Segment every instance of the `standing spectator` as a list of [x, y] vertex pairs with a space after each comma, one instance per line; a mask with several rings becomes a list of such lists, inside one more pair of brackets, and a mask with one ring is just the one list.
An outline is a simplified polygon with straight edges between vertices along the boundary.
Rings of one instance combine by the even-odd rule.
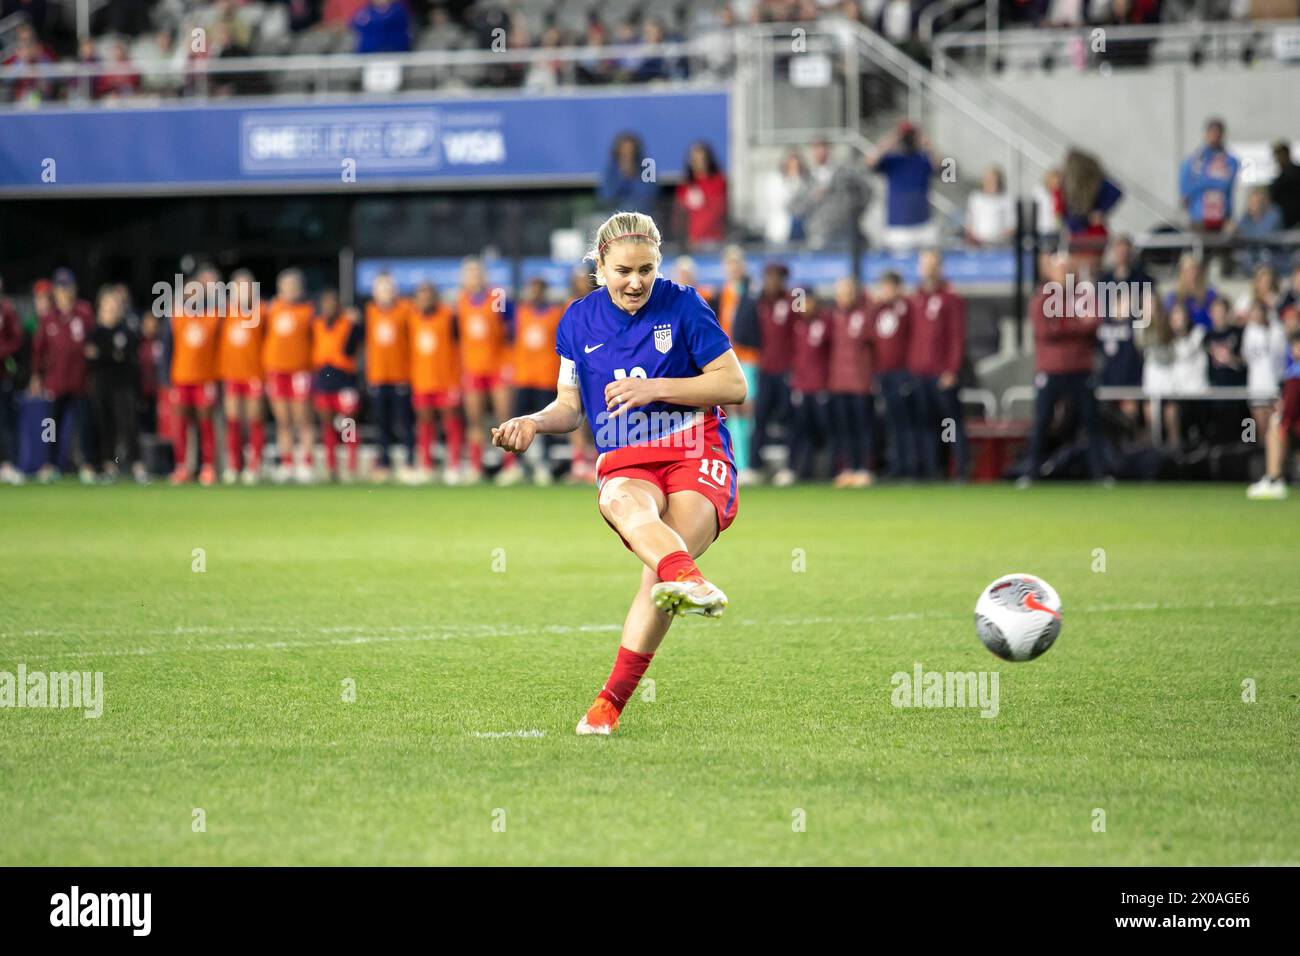
[[167, 387], [168, 378], [166, 373], [168, 364], [165, 343], [162, 337], [159, 318], [150, 311], [141, 316], [138, 367], [140, 374], [138, 390], [139, 400], [137, 409], [138, 431], [151, 432], [164, 431], [159, 414], [162, 396]]
[[[1143, 310], [1142, 301], [1152, 303], [1152, 299], [1142, 299], [1130, 294], [1131, 287], [1122, 286], [1114, 298], [1115, 306], [1113, 312], [1104, 311], [1097, 335], [1101, 356], [1100, 386], [1107, 387], [1140, 388], [1143, 380], [1143, 358], [1138, 346], [1138, 333], [1150, 320], [1149, 316], [1143, 318], [1140, 326], [1135, 319], [1134, 310]], [[1139, 422], [1139, 402], [1134, 399], [1125, 399], [1118, 402], [1120, 415], [1135, 429]]]
[[1278, 174], [1268, 188], [1269, 197], [1280, 210], [1283, 228], [1289, 230], [1300, 226], [1300, 165], [1293, 162], [1289, 145], [1284, 141], [1278, 141], [1273, 148], [1273, 155], [1278, 167]]
[[1055, 196], [1057, 211], [1063, 225], [1070, 253], [1083, 261], [1087, 259], [1094, 261], [1100, 258], [1106, 244], [1108, 215], [1123, 195], [1119, 188], [1105, 176], [1101, 165], [1094, 155], [1081, 150], [1071, 149], [1066, 156], [1059, 188]]
[[25, 482], [25, 475], [15, 467], [17, 459], [16, 426], [17, 422], [14, 389], [14, 364], [13, 360], [24, 344], [25, 334], [21, 320], [11, 300], [3, 294], [3, 281], [0, 279], [0, 482], [16, 485]]
[[1204, 145], [1184, 160], [1180, 170], [1179, 191], [1193, 230], [1212, 233], [1221, 231], [1232, 218], [1232, 194], [1239, 167], [1239, 160], [1229, 153], [1224, 145], [1225, 127], [1220, 119], [1212, 119], [1206, 124]]
[[1243, 324], [1252, 305], [1258, 304], [1262, 306], [1268, 315], [1272, 316], [1277, 312], [1280, 302], [1276, 272], [1271, 265], [1264, 264], [1256, 267], [1253, 273], [1250, 289], [1239, 296], [1233, 306], [1233, 313], [1237, 322]]
[[1035, 213], [1035, 229], [1041, 244], [1046, 248], [1055, 247], [1059, 241], [1061, 226], [1060, 219], [1056, 206], [1056, 196], [1060, 188], [1061, 180], [1061, 170], [1053, 168], [1046, 171], [1040, 183], [1035, 184], [1031, 192]]
[[985, 246], [999, 246], [1008, 244], [1014, 235], [1016, 226], [1014, 201], [1006, 192], [1004, 176], [1000, 167], [992, 166], [985, 171], [981, 183], [981, 189], [968, 197], [965, 226], [965, 239], [971, 244]]
[[1054, 421], [1058, 401], [1066, 399], [1075, 405], [1085, 432], [1089, 475], [1094, 480], [1102, 480], [1104, 469], [1104, 450], [1092, 378], [1093, 354], [1099, 318], [1081, 306], [1087, 303], [1081, 299], [1068, 304], [1061, 300], [1071, 266], [1068, 256], [1049, 256], [1044, 284], [1030, 304], [1029, 317], [1033, 325], [1035, 342], [1035, 409], [1027, 471], [1017, 482], [1017, 487], [1025, 487], [1040, 477], [1048, 433]]
[[1283, 230], [1282, 216], [1278, 207], [1271, 204], [1268, 189], [1258, 185], [1249, 191], [1246, 210], [1240, 219], [1228, 225], [1228, 229], [1234, 236], [1247, 241], [1236, 250], [1235, 255], [1239, 268], [1246, 272], [1252, 272], [1259, 265], [1285, 261], [1285, 249], [1259, 244], [1257, 240]]
[[75, 279], [70, 270], [61, 267], [53, 275], [53, 300], [48, 310], [38, 315], [38, 324], [33, 346], [33, 373], [29, 388], [33, 395], [43, 396], [53, 404], [50, 418], [53, 426], [48, 459], [39, 472], [40, 481], [47, 482], [58, 477], [62, 455], [66, 453], [70, 462], [80, 453], [80, 471], [83, 484], [95, 481], [93, 462], [97, 459], [86, 401], [87, 381], [85, 343], [95, 323], [93, 310], [88, 302], [77, 298]]
[[[1220, 297], [1211, 305], [1211, 326], [1206, 332], [1202, 342], [1207, 354], [1207, 384], [1213, 388], [1241, 388], [1247, 385], [1247, 369], [1241, 354], [1243, 329], [1232, 321], [1232, 314], [1226, 299]], [[1211, 444], [1226, 444], [1237, 433], [1245, 406], [1241, 400], [1213, 400], [1206, 411], [1207, 436]]]
[[829, 395], [827, 389], [831, 340], [829, 315], [810, 298], [807, 308], [795, 314], [793, 329], [793, 347], [791, 381], [791, 459], [789, 467], [778, 473], [773, 482], [777, 486], [787, 486], [797, 479], [804, 481], [812, 478], [817, 450], [830, 440]]
[[690, 147], [685, 165], [686, 173], [685, 180], [676, 188], [675, 207], [678, 220], [685, 219], [685, 233], [688, 247], [718, 243], [725, 238], [727, 209], [727, 182], [710, 145], [698, 140]]
[[407, 52], [411, 50], [410, 17], [404, 2], [389, 0], [371, 0], [352, 17], [350, 26], [357, 35], [356, 53], [386, 53]]
[[1247, 494], [1250, 499], [1278, 500], [1287, 498], [1286, 471], [1289, 442], [1300, 439], [1300, 332], [1292, 332], [1290, 336], [1288, 362], [1283, 378], [1282, 393], [1266, 434], [1266, 473], [1262, 479], [1248, 488]]
[[597, 195], [604, 208], [610, 211], [633, 211], [653, 215], [659, 190], [651, 171], [644, 163], [644, 149], [640, 138], [633, 133], [625, 132], [615, 138]]
[[[1154, 279], [1142, 264], [1135, 251], [1132, 240], [1129, 236], [1121, 234], [1114, 237], [1109, 246], [1109, 260], [1108, 267], [1100, 276], [1100, 284], [1127, 284], [1132, 291], [1140, 288], [1143, 301], [1154, 302], [1156, 293], [1156, 284]], [[1138, 303], [1130, 303], [1130, 309], [1138, 309]]]
[[1300, 252], [1297, 252], [1292, 265], [1292, 275], [1288, 291], [1278, 299], [1276, 308], [1278, 316], [1286, 328], [1289, 334], [1300, 329]]
[[958, 480], [964, 480], [966, 473], [966, 443], [961, 402], [958, 395], [958, 381], [965, 354], [966, 312], [964, 301], [951, 290], [942, 273], [942, 254], [935, 250], [921, 252], [918, 263], [921, 282], [913, 298], [912, 325], [908, 342], [907, 367], [912, 379], [913, 397], [912, 419], [916, 430], [915, 440], [922, 478], [933, 479], [939, 477], [939, 445], [952, 444], [952, 465]]
[[1242, 331], [1241, 356], [1246, 368], [1246, 385], [1252, 410], [1261, 435], [1267, 428], [1268, 414], [1276, 396], [1286, 361], [1286, 330], [1275, 315], [1270, 315], [1263, 303], [1255, 302], [1247, 309], [1245, 326]]
[[804, 229], [809, 245], [816, 250], [834, 246], [847, 246], [860, 236], [859, 221], [870, 200], [870, 187], [858, 169], [844, 164], [832, 164], [830, 157], [830, 145], [824, 140], [818, 140], [811, 145], [810, 187], [806, 202], [807, 210], [804, 220]]
[[831, 353], [828, 382], [835, 467], [839, 468], [832, 485], [837, 488], [870, 486], [874, 480], [871, 468], [873, 454], [874, 400], [871, 390], [873, 338], [869, 312], [871, 303], [859, 291], [856, 280], [847, 276], [835, 282], [834, 307], [831, 316]]
[[119, 473], [119, 462], [128, 465], [136, 481], [142, 484], [147, 483], [147, 475], [141, 462], [137, 430], [137, 398], [139, 383], [139, 335], [124, 322], [125, 302], [117, 287], [103, 286], [98, 297], [98, 322], [87, 339], [86, 354], [91, 375], [90, 393], [99, 442], [101, 473], [106, 482], [115, 480]]
[[[1176, 302], [1171, 308], [1158, 312], [1146, 338], [1145, 357], [1143, 373], [1143, 389], [1149, 398], [1161, 398], [1182, 394], [1195, 394], [1203, 391], [1206, 385], [1206, 355], [1202, 345], [1205, 328], [1192, 322], [1187, 306]], [[1163, 406], [1163, 423], [1165, 443], [1176, 450], [1180, 445], [1183, 421], [1178, 401], [1164, 401]], [[1158, 420], [1153, 406], [1148, 416], [1154, 427]]]
[[801, 241], [805, 236], [804, 217], [811, 201], [811, 186], [809, 174], [799, 153], [792, 150], [783, 157], [779, 168], [765, 174], [757, 196], [765, 211], [762, 215], [764, 238], [769, 243], [777, 245]]
[[885, 245], [893, 251], [903, 251], [937, 244], [937, 230], [930, 221], [929, 190], [934, 168], [930, 144], [922, 132], [910, 122], [901, 122], [891, 133], [887, 134], [867, 156], [867, 166], [885, 177], [887, 186]]
[[789, 384], [791, 356], [793, 351], [793, 298], [787, 289], [788, 269], [783, 263], [771, 262], [765, 267], [761, 294], [756, 307], [760, 344], [758, 390], [755, 411], [755, 422], [750, 465], [759, 472], [763, 467], [763, 449], [771, 437], [772, 426], [779, 425], [785, 429], [787, 445], [789, 447]]
[[1208, 328], [1210, 324], [1209, 307], [1217, 296], [1216, 289], [1207, 285], [1205, 266], [1190, 252], [1185, 254], [1179, 259], [1175, 288], [1167, 296], [1164, 304], [1166, 311], [1171, 310], [1175, 303], [1182, 304], [1187, 310], [1189, 318], [1194, 324], [1203, 328]]
[[888, 270], [880, 278], [878, 294], [872, 312], [873, 365], [885, 408], [886, 430], [889, 442], [887, 478], [914, 479], [918, 473], [918, 451], [915, 443], [916, 431], [912, 416], [912, 379], [907, 367], [909, 340], [916, 317], [912, 301], [905, 296], [901, 275]]

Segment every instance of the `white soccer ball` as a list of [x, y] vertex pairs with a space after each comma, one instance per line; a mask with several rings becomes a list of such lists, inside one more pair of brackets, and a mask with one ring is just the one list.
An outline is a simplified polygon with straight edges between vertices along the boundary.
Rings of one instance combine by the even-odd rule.
[[1041, 578], [1025, 573], [1016, 573], [1001, 577], [984, 589], [975, 607], [975, 621], [977, 634], [986, 647], [997, 656], [1009, 661], [1025, 661], [1034, 659], [1051, 647], [1059, 635], [1062, 621], [1061, 602], [1057, 592]]

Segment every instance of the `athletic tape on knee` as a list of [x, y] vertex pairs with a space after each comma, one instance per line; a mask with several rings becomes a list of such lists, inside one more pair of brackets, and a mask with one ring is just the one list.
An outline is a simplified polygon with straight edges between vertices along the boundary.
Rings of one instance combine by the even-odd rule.
[[[625, 529], [631, 531], [658, 520], [659, 516], [651, 509], [637, 507], [635, 500], [628, 496], [628, 500], [636, 509], [633, 513], [626, 516], [616, 515]], [[620, 477], [615, 477], [606, 481], [600, 490], [599, 502], [614, 511], [613, 502], [620, 493], [625, 483], [631, 479]]]

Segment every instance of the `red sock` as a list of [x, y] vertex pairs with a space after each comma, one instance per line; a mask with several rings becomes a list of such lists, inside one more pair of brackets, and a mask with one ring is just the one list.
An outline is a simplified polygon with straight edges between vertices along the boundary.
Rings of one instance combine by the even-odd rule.
[[427, 468], [432, 468], [432, 446], [434, 439], [434, 423], [430, 421], [423, 421], [418, 424], [418, 460], [421, 466]]
[[516, 455], [513, 453], [505, 453], [503, 460], [503, 468], [510, 467], [516, 463]]
[[702, 580], [703, 576], [689, 554], [684, 551], [676, 551], [667, 555], [657, 564], [657, 574], [661, 581], [670, 582], [680, 581], [689, 578], [698, 578]]
[[473, 470], [478, 471], [482, 471], [482, 458], [483, 450], [481, 442], [470, 441], [470, 459]]
[[453, 413], [444, 423], [445, 427], [447, 452], [447, 462], [450, 467], [458, 468], [461, 462], [462, 452], [462, 445], [464, 438], [463, 425], [459, 417]]
[[328, 470], [334, 474], [337, 470], [337, 456], [338, 434], [331, 421], [322, 428], [322, 435], [326, 456]]
[[215, 454], [215, 435], [213, 422], [210, 417], [199, 421], [200, 445], [201, 462], [204, 467], [214, 464]]
[[249, 427], [252, 450], [250, 465], [251, 471], [260, 471], [262, 463], [265, 440], [265, 430], [263, 421], [252, 421]]
[[638, 653], [620, 646], [613, 669], [598, 697], [607, 699], [620, 713], [636, 688], [655, 655]]
[[175, 438], [175, 461], [176, 469], [183, 472], [188, 470], [189, 421], [186, 416], [180, 415], [178, 421]]
[[237, 420], [227, 420], [226, 427], [227, 467], [233, 470], [239, 470], [242, 466], [242, 451], [243, 445], [241, 423]]

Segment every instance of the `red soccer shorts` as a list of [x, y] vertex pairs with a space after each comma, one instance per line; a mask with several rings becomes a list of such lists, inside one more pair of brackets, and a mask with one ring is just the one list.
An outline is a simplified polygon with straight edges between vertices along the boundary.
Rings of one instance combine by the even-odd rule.
[[217, 397], [217, 389], [214, 381], [200, 384], [178, 384], [173, 386], [173, 393], [177, 404], [181, 407], [201, 409], [210, 409], [215, 405]]
[[[690, 458], [674, 461], [647, 463], [610, 470], [601, 475], [598, 488], [615, 476], [647, 481], [658, 486], [666, 498], [673, 493], [681, 491], [695, 491], [705, 496], [714, 506], [718, 520], [718, 528], [715, 537], [730, 526], [736, 516], [738, 508], [737, 476], [731, 462], [722, 458], [703, 459]], [[620, 538], [628, 549], [633, 549], [620, 534]]]
[[225, 381], [224, 386], [226, 395], [241, 398], [261, 398], [265, 392], [262, 380], [257, 379], [242, 381]]
[[312, 375], [307, 370], [298, 372], [268, 372], [266, 376], [266, 387], [268, 396], [273, 400], [283, 400], [304, 401], [310, 396]]
[[459, 389], [449, 389], [441, 391], [425, 392], [417, 392], [412, 394], [412, 406], [414, 410], [455, 408], [461, 404], [461, 397]]
[[469, 392], [480, 392], [489, 391], [503, 384], [503, 378], [499, 373], [487, 374], [478, 374], [466, 373], [463, 378], [464, 389]]
[[353, 416], [359, 407], [360, 397], [358, 390], [349, 388], [345, 388], [335, 392], [316, 392], [313, 397], [313, 404], [318, 412], [337, 414], [348, 416]]

